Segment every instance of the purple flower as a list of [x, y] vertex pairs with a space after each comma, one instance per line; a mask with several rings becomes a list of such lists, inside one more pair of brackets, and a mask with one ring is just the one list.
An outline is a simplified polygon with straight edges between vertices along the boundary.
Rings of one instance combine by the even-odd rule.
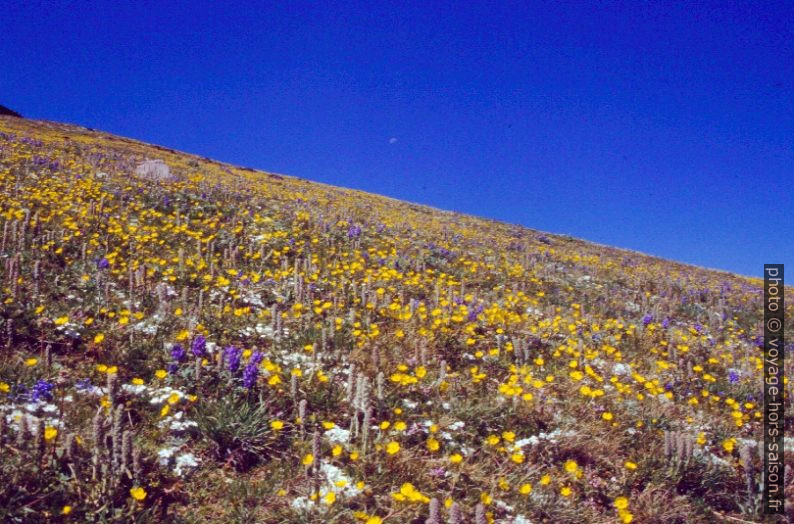
[[97, 261], [97, 268], [101, 270], [108, 269], [110, 265], [108, 260], [106, 260], [108, 259], [104, 257]]
[[193, 339], [191, 346], [191, 351], [195, 357], [200, 357], [204, 356], [206, 345], [206, 339], [203, 335], [199, 335]]
[[239, 370], [241, 357], [242, 355], [242, 350], [233, 346], [228, 346], [224, 351], [224, 357], [227, 363], [228, 369], [232, 372], [230, 373], [235, 373]]
[[653, 320], [653, 316], [650, 314], [646, 314], [643, 318], [642, 320], [643, 326], [646, 326], [650, 324]]
[[739, 379], [739, 374], [737, 370], [732, 369], [730, 370], [729, 371], [729, 383], [734, 384], [738, 383]]
[[264, 356], [259, 352], [254, 352], [251, 356], [248, 363], [244, 369], [243, 374], [243, 384], [245, 388], [250, 389], [254, 386], [258, 378], [259, 374], [258, 366]]
[[90, 389], [94, 386], [92, 386], [90, 378], [84, 378], [76, 382], [74, 386], [76, 390], [81, 391]]
[[169, 374], [173, 375], [177, 373], [178, 369], [178, 365], [176, 362], [172, 362], [167, 365], [166, 370]]
[[171, 350], [171, 356], [174, 361], [178, 362], [182, 362], [186, 355], [186, 351], [182, 346], [178, 344], [174, 344]]
[[347, 234], [349, 239], [352, 239], [357, 238], [361, 235], [361, 231], [362, 231], [360, 227], [356, 225], [351, 225], [348, 230]]
[[670, 320], [669, 318], [665, 318], [662, 323], [662, 327], [665, 329], [667, 329], [668, 328], [670, 324]]
[[477, 318], [479, 314], [483, 312], [484, 308], [483, 304], [477, 304], [477, 305], [473, 307], [470, 311], [468, 315], [468, 322], [474, 322]]
[[51, 383], [44, 380], [39, 380], [33, 387], [31, 396], [33, 401], [39, 401], [43, 400], [50, 401], [53, 397], [52, 392], [54, 388], [54, 384]]

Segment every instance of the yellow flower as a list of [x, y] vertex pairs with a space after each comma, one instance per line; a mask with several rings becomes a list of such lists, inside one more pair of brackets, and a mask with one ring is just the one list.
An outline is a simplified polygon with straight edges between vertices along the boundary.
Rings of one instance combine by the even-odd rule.
[[35, 366], [37, 364], [38, 360], [37, 358], [29, 358], [25, 360], [25, 365], [29, 367]]
[[403, 421], [397, 421], [394, 425], [394, 430], [399, 431], [404, 431], [407, 427], [406, 423]]
[[322, 424], [323, 428], [327, 430], [333, 429], [335, 427], [335, 423], [333, 422], [327, 421], [323, 421]]
[[382, 524], [382, 520], [380, 517], [376, 516], [370, 516], [365, 522], [365, 524]]
[[105, 335], [101, 333], [99, 334], [97, 334], [94, 338], [94, 343], [98, 344], [102, 342], [105, 338]]
[[436, 451], [439, 449], [440, 445], [439, 441], [432, 437], [429, 437], [426, 443], [426, 446], [429, 451]]
[[144, 380], [141, 378], [135, 377], [137, 378], [133, 378], [131, 382], [132, 382], [133, 385], [142, 385], [144, 384]]
[[630, 470], [636, 470], [637, 468], [637, 464], [633, 462], [629, 461], [626, 461], [624, 464], [625, 467]]
[[576, 472], [578, 468], [578, 464], [573, 460], [569, 460], [565, 462], [564, 467], [565, 471], [569, 473], [574, 473]]
[[614, 507], [620, 510], [626, 509], [628, 506], [629, 502], [627, 498], [623, 496], [618, 496], [613, 502]]
[[342, 454], [343, 449], [341, 445], [337, 445], [332, 448], [332, 456], [336, 457]]
[[65, 324], [69, 321], [69, 317], [67, 316], [61, 316], [63, 317], [59, 317], [54, 320], [54, 323], [56, 326], [60, 326]]
[[10, 390], [10, 386], [9, 384], [4, 382], [0, 382], [0, 391], [6, 393], [8, 393]]
[[313, 464], [314, 460], [314, 456], [310, 453], [305, 455], [302, 461], [303, 465], [305, 466], [309, 466]]
[[133, 498], [137, 501], [142, 501], [146, 498], [147, 494], [145, 490], [141, 487], [134, 487], [130, 489], [130, 493]]
[[170, 411], [170, 406], [167, 404], [161, 408], [160, 415], [161, 417], [165, 417]]
[[561, 488], [560, 493], [563, 497], [567, 497], [571, 495], [572, 491], [571, 487], [565, 486]]
[[730, 453], [734, 450], [734, 439], [730, 438], [723, 441], [722, 446], [725, 450], [726, 451]]
[[324, 497], [324, 503], [329, 506], [333, 504], [336, 500], [336, 494], [333, 492], [328, 492]]
[[551, 477], [547, 474], [548, 475], [543, 475], [540, 480], [540, 483], [543, 485], [548, 485], [551, 481]]
[[525, 459], [525, 458], [524, 454], [520, 452], [517, 452], [512, 454], [511, 459], [514, 463], [519, 464], [523, 463]]
[[72, 507], [68, 505], [64, 505], [61, 511], [62, 516], [63, 515], [69, 515], [72, 511]]
[[163, 379], [167, 377], [167, 371], [162, 369], [160, 369], [155, 372], [155, 376], [159, 379]]
[[606, 421], [610, 421], [614, 418], [613, 417], [612, 413], [608, 412], [604, 412], [603, 414], [602, 412], [602, 418]]
[[271, 421], [270, 425], [272, 429], [276, 431], [281, 430], [284, 426], [284, 422], [283, 422], [279, 420], [273, 420], [275, 421]]
[[49, 441], [53, 439], [57, 436], [58, 432], [56, 428], [49, 426], [45, 428], [44, 433], [44, 437], [46, 441]]
[[519, 489], [519, 493], [523, 495], [527, 495], [531, 493], [532, 489], [532, 485], [528, 483], [522, 485]]
[[463, 457], [460, 454], [456, 453], [450, 456], [449, 459], [451, 463], [455, 464], [459, 463], [463, 461]]
[[394, 441], [392, 441], [387, 444], [386, 449], [387, 453], [391, 455], [393, 455], [400, 451], [400, 446], [398, 442]]

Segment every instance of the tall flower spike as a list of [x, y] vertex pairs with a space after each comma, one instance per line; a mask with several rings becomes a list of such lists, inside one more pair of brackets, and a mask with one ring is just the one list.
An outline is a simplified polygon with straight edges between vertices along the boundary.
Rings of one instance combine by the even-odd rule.
[[384, 400], [384, 389], [385, 375], [383, 371], [380, 371], [377, 376], [376, 381], [376, 392], [378, 401], [381, 402]]
[[143, 477], [142, 458], [140, 449], [133, 446], [132, 455], [132, 467], [134, 479], [135, 482], [140, 483]]
[[475, 524], [487, 524], [487, 520], [486, 516], [485, 507], [482, 503], [478, 503], [475, 509]]
[[429, 515], [427, 520], [426, 518], [425, 524], [441, 524], [440, 519], [440, 506], [439, 502], [437, 498], [431, 498], [429, 505]]
[[119, 390], [118, 377], [116, 373], [111, 373], [107, 375], [107, 390], [108, 400], [111, 406], [116, 406], [118, 399], [118, 394]]
[[371, 422], [372, 413], [372, 409], [370, 406], [366, 406], [364, 410], [364, 414], [361, 431], [362, 437], [362, 445], [361, 449], [362, 453], [366, 453], [368, 445], [369, 434]]
[[301, 433], [305, 433], [305, 424], [306, 416], [307, 400], [302, 398], [298, 405], [298, 416]]
[[39, 419], [38, 423], [38, 427], [36, 437], [37, 446], [36, 450], [37, 456], [40, 460], [42, 456], [43, 457], [46, 446], [45, 433], [45, 423], [43, 419]]
[[687, 436], [683, 433], [678, 433], [676, 436], [676, 448], [678, 460], [681, 462], [685, 462], [688, 458], [687, 453]]
[[92, 435], [94, 443], [95, 449], [99, 449], [103, 441], [104, 437], [104, 416], [101, 408], [99, 408], [96, 413], [93, 419], [92, 430]]
[[671, 432], [665, 429], [664, 434], [664, 455], [669, 458], [672, 454], [672, 443]]
[[355, 392], [355, 383], [356, 377], [355, 368], [355, 364], [351, 364], [350, 366], [347, 384], [346, 389], [346, 396], [348, 404], [352, 405], [354, 400]]
[[123, 432], [122, 440], [121, 461], [120, 465], [121, 473], [126, 472], [131, 475], [133, 456], [133, 445], [132, 432], [128, 430]]
[[449, 510], [448, 524], [463, 524], [462, 510], [457, 502], [453, 502]]
[[112, 446], [112, 460], [113, 472], [115, 475], [119, 475], [122, 461], [122, 453], [123, 417], [123, 406], [120, 405], [115, 408], [113, 415], [111, 436]]
[[22, 450], [26, 449], [30, 437], [29, 432], [28, 420], [26, 415], [23, 415], [19, 421], [19, 425], [17, 435], [16, 444], [18, 448]]

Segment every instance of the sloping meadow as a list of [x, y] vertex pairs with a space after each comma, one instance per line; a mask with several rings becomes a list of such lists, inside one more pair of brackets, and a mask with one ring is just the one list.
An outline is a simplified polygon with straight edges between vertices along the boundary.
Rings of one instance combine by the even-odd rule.
[[430, 522], [573, 522], [713, 522], [723, 516], [760, 521], [761, 327], [762, 282], [514, 226], [231, 165], [73, 126], [0, 117], [0, 275], [2, 282], [0, 324], [0, 517], [7, 522]]

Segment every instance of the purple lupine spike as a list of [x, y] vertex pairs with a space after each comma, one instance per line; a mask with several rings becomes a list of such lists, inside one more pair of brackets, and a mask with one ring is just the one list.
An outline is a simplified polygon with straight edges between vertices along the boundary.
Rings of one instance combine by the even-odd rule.
[[669, 318], [665, 318], [662, 323], [662, 327], [665, 329], [667, 329], [668, 328], [670, 324], [670, 320]]
[[233, 346], [228, 346], [224, 351], [224, 357], [226, 361], [229, 371], [234, 374], [239, 370], [242, 353], [242, 350]]
[[186, 356], [186, 352], [184, 348], [179, 344], [174, 344], [171, 350], [171, 356], [174, 361], [178, 362], [182, 362]]
[[254, 352], [251, 356], [243, 372], [243, 386], [250, 390], [255, 384], [258, 378], [259, 374], [258, 366], [263, 357], [262, 352]]
[[52, 400], [53, 396], [52, 392], [54, 388], [54, 384], [43, 380], [38, 380], [31, 390], [31, 397], [33, 401], [48, 401]]
[[204, 355], [206, 347], [206, 338], [202, 335], [197, 335], [193, 340], [191, 346], [191, 350], [194, 356], [199, 357], [205, 356]]
[[347, 234], [349, 239], [351, 239], [358, 238], [361, 234], [362, 231], [360, 227], [356, 225], [351, 225], [348, 230]]

